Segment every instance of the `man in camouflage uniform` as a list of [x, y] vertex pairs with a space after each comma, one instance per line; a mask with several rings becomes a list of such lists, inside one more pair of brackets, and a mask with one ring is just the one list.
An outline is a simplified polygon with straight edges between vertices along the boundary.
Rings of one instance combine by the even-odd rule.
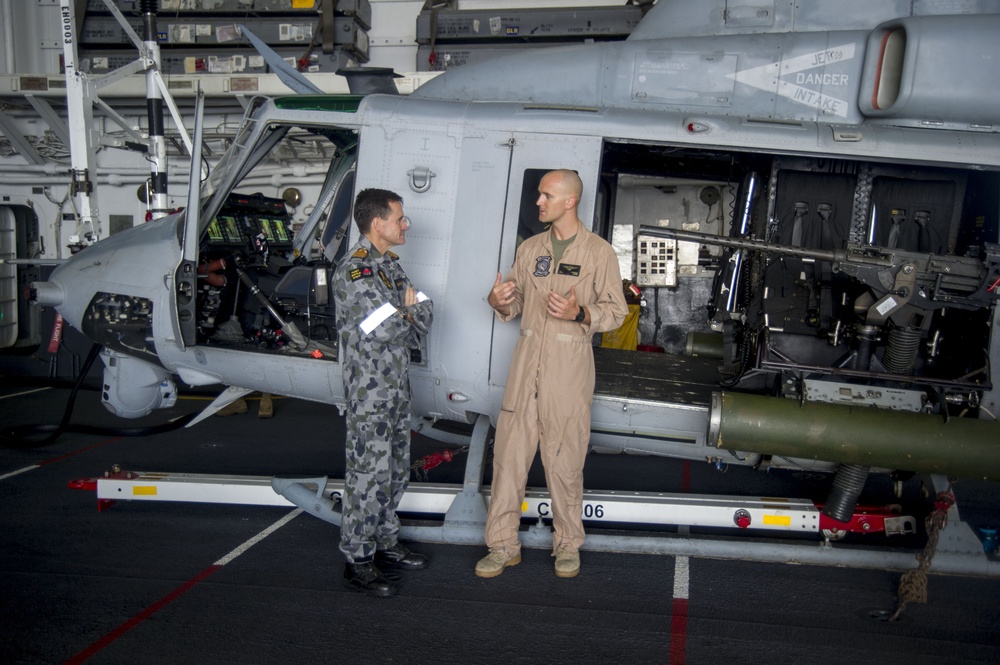
[[383, 575], [382, 568], [425, 569], [429, 560], [398, 543], [399, 523], [396, 511], [407, 486], [410, 470], [410, 391], [408, 372], [410, 350], [419, 348], [419, 337], [428, 333], [432, 318], [432, 302], [422, 293], [415, 290], [390, 248], [405, 243], [405, 232], [411, 223], [403, 214], [401, 197], [389, 190], [367, 189], [359, 193], [354, 203], [354, 217], [362, 237], [335, 272], [333, 285], [347, 413], [346, 471], [340, 548], [347, 560], [343, 582], [350, 588], [377, 596], [390, 596], [397, 592], [397, 578]]

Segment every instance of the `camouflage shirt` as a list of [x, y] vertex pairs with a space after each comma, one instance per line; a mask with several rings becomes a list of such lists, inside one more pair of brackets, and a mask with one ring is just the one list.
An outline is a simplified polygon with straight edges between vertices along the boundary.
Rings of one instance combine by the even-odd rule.
[[[398, 256], [391, 252], [381, 255], [367, 238], [362, 237], [335, 271], [333, 285], [345, 395], [347, 401], [390, 401], [409, 396], [408, 366], [410, 348], [419, 348], [419, 336], [428, 334], [432, 319], [432, 301], [425, 300], [409, 307], [404, 307], [405, 290], [413, 285], [398, 262]], [[379, 317], [375, 312], [387, 304], [396, 310], [374, 326]]]

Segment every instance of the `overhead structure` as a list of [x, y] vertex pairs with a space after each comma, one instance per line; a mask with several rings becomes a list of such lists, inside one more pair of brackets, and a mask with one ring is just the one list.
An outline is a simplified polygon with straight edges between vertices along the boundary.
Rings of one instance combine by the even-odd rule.
[[70, 183], [70, 195], [74, 200], [78, 218], [77, 235], [70, 239], [71, 245], [79, 249], [100, 239], [102, 233], [99, 221], [99, 210], [93, 170], [96, 166], [94, 144], [91, 138], [93, 123], [93, 98], [94, 88], [86, 73], [79, 69], [77, 54], [77, 25], [74, 0], [60, 0], [60, 5], [63, 33], [63, 46], [66, 87], [68, 134], [71, 158]]
[[[73, 0], [60, 0], [62, 22], [68, 129], [71, 158], [71, 190], [78, 216], [78, 233], [69, 239], [71, 248], [78, 250], [99, 240], [102, 235], [96, 188], [96, 168], [93, 105], [97, 105], [133, 139], [129, 145], [146, 153], [151, 166], [151, 175], [145, 189], [148, 219], [155, 219], [168, 214], [163, 102], [167, 103], [187, 151], [191, 152], [191, 141], [186, 132], [183, 120], [159, 72], [159, 53], [156, 17], [158, 6], [157, 0], [142, 0], [142, 21], [144, 37], [140, 38], [111, 0], [101, 0], [138, 51], [138, 57], [131, 62], [101, 77], [93, 78], [82, 68], [78, 55], [78, 21]], [[145, 73], [149, 133], [143, 137], [119, 114], [99, 98], [98, 90], [140, 71]], [[57, 127], [61, 124], [54, 114], [48, 121]]]
[[[370, 58], [369, 31], [372, 17], [370, 0], [304, 0], [254, 3], [251, 11], [246, 0], [192, 0], [162, 3], [164, 11], [159, 21], [156, 37], [160, 50], [162, 74], [244, 75], [269, 73], [274, 71], [242, 34], [241, 25], [245, 27], [280, 54], [292, 66], [302, 73], [334, 73], [339, 69], [364, 65]], [[128, 30], [139, 31], [145, 26], [146, 7], [140, 4], [138, 11], [133, 0], [110, 0], [126, 17], [126, 23], [118, 22], [104, 0], [89, 0], [87, 17], [81, 30], [81, 54], [92, 73], [107, 71], [121, 65], [130, 55], [122, 46], [128, 42]]]
[[542, 49], [591, 41], [620, 41], [628, 37], [642, 19], [644, 8], [634, 4], [597, 7], [547, 8], [458, 9], [444, 3], [428, 2], [418, 15], [416, 29], [418, 71], [445, 71], [466, 64], [485, 61], [517, 51]]

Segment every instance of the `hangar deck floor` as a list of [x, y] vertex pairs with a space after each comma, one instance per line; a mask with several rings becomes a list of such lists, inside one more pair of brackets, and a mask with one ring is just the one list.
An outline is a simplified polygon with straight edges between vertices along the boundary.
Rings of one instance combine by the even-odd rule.
[[[68, 432], [47, 447], [28, 449], [0, 448], [0, 497], [3, 513], [0, 541], [0, 663], [286, 663], [290, 662], [453, 663], [894, 663], [1000, 663], [1000, 580], [930, 575], [927, 604], [909, 604], [897, 623], [883, 620], [897, 606], [898, 572], [584, 551], [582, 573], [575, 579], [556, 579], [548, 551], [526, 550], [523, 562], [492, 581], [476, 578], [472, 571], [482, 547], [417, 544], [432, 560], [430, 569], [408, 574], [399, 597], [375, 600], [342, 588], [336, 527], [290, 509], [178, 503], [121, 502], [99, 513], [93, 492], [68, 489], [68, 481], [97, 476], [115, 464], [134, 470], [261, 475], [304, 473], [342, 477], [344, 424], [334, 407], [277, 399], [273, 419], [258, 420], [253, 400], [248, 414], [211, 419], [193, 428], [146, 436]], [[733, 467], [723, 474], [708, 466], [648, 457], [592, 456], [586, 470], [588, 488], [822, 498], [826, 483], [812, 474], [764, 473]], [[9, 376], [0, 378], [0, 426], [59, 422], [69, 391], [30, 389]], [[997, 526], [998, 485], [961, 481], [955, 486], [964, 518], [974, 526]], [[99, 404], [96, 391], [82, 391], [72, 421], [111, 428], [144, 424], [112, 419]], [[431, 482], [461, 483], [464, 457], [428, 472]], [[196, 410], [208, 402], [193, 397], [147, 419], [151, 423]], [[443, 447], [416, 436], [413, 460]], [[871, 481], [863, 498], [887, 502], [886, 487]], [[904, 501], [921, 502], [919, 478], [905, 484]], [[544, 483], [537, 462], [530, 483]]]

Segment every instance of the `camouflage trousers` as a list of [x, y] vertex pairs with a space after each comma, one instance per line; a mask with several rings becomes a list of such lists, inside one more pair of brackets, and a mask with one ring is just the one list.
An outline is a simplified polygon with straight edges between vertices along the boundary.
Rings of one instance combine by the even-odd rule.
[[349, 401], [347, 415], [346, 465], [340, 549], [349, 562], [371, 561], [376, 549], [387, 549], [396, 545], [400, 526], [396, 511], [408, 485], [410, 470], [410, 406], [408, 398], [394, 401]]

